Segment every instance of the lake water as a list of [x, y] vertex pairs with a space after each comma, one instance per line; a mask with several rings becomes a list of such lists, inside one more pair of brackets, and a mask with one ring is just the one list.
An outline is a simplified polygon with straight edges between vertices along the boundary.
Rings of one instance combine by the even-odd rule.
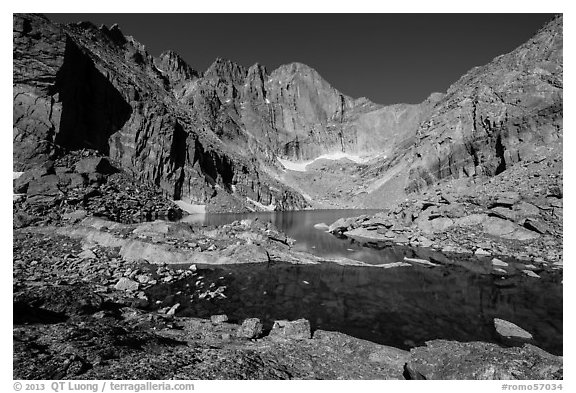
[[268, 212], [236, 214], [216, 214], [194, 215], [186, 217], [181, 221], [198, 223], [211, 226], [228, 224], [236, 220], [249, 219], [257, 219], [266, 222], [271, 222], [280, 230], [297, 241], [292, 248], [298, 251], [306, 251], [321, 257], [334, 258], [345, 257], [373, 264], [401, 261], [404, 255], [414, 256], [408, 247], [387, 248], [379, 250], [365, 247], [361, 244], [348, 239], [340, 239], [325, 231], [314, 228], [314, 224], [323, 223], [330, 225], [339, 218], [358, 216], [362, 214], [374, 214], [380, 210], [305, 210], [303, 211]]
[[282, 263], [203, 267], [201, 271], [206, 288], [224, 286], [226, 298], [199, 299], [189, 283], [157, 286], [149, 296], [162, 302], [160, 307], [180, 302], [179, 315], [203, 317], [222, 313], [239, 322], [248, 317], [259, 317], [269, 329], [274, 320], [307, 318], [314, 329], [334, 330], [379, 343], [407, 349], [433, 339], [499, 342], [492, 323], [495, 317], [515, 323], [533, 334], [536, 345], [554, 354], [562, 354], [563, 332], [561, 273], [541, 273], [541, 280], [519, 274], [506, 277], [491, 275], [489, 260], [449, 259], [437, 252], [407, 247], [366, 247], [346, 239], [339, 239], [313, 227], [318, 222], [331, 223], [340, 217], [355, 216], [368, 212], [339, 210], [244, 214], [207, 214], [203, 222], [207, 225], [219, 225], [246, 218], [269, 220], [296, 240], [295, 248], [330, 257], [343, 256], [375, 264], [399, 261], [405, 256], [423, 257], [443, 264], [433, 268], [414, 266], [389, 269], [347, 266], [330, 263], [315, 265], [294, 265]]

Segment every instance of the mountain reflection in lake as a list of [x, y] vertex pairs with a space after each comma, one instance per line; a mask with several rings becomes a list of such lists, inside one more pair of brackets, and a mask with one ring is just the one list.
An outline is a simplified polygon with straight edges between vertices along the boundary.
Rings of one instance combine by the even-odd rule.
[[204, 317], [222, 313], [239, 322], [248, 317], [259, 317], [269, 329], [274, 320], [307, 318], [314, 329], [339, 331], [360, 338], [401, 348], [423, 345], [426, 340], [443, 338], [461, 341], [477, 341], [498, 342], [493, 323], [495, 317], [515, 323], [533, 334], [536, 345], [554, 354], [562, 354], [563, 327], [561, 274], [543, 274], [539, 280], [517, 274], [506, 278], [491, 275], [491, 261], [454, 260], [431, 250], [404, 247], [368, 248], [346, 239], [339, 239], [312, 226], [321, 222], [329, 224], [340, 218], [375, 213], [361, 210], [317, 210], [310, 211], [239, 214], [208, 214], [200, 218], [205, 225], [220, 225], [247, 218], [269, 221], [297, 241], [294, 248], [327, 257], [346, 257], [373, 264], [401, 261], [404, 255], [426, 258], [443, 264], [433, 268], [415, 266], [386, 269], [374, 267], [343, 266], [332, 263], [313, 265], [293, 265], [282, 263], [210, 267], [202, 270], [205, 288], [224, 286], [226, 298], [198, 299], [193, 290], [195, 282], [156, 286], [149, 295], [152, 300], [162, 300], [160, 307], [180, 303], [178, 315]]
[[500, 285], [500, 278], [477, 274], [456, 266], [432, 268], [404, 267], [391, 269], [345, 266], [329, 263], [314, 265], [278, 264], [230, 265], [202, 270], [206, 289], [214, 282], [214, 288], [224, 285], [226, 298], [203, 299], [191, 298], [193, 285], [186, 287], [186, 283], [158, 286], [149, 295], [152, 300], [163, 300], [162, 306], [180, 303], [178, 315], [204, 317], [224, 313], [235, 322], [250, 317], [259, 317], [269, 329], [274, 320], [306, 318], [310, 321], [313, 328], [338, 331], [371, 341], [403, 348], [424, 344], [426, 340], [441, 338], [463, 341], [480, 341], [497, 342], [492, 319], [498, 317], [515, 323], [533, 333], [537, 346], [556, 354], [562, 354], [562, 288], [558, 283], [547, 279], [534, 284], [533, 279], [520, 276], [507, 279], [504, 286]]
[[344, 217], [352, 217], [364, 214], [374, 214], [380, 210], [304, 210], [302, 211], [267, 212], [233, 214], [224, 213], [187, 216], [181, 221], [199, 223], [210, 226], [217, 226], [227, 224], [237, 220], [250, 219], [257, 219], [267, 222], [271, 222], [280, 230], [297, 241], [292, 248], [298, 251], [306, 251], [321, 257], [332, 258], [345, 257], [369, 263], [376, 264], [400, 261], [406, 253], [400, 248], [388, 248], [381, 250], [377, 250], [365, 247], [348, 239], [339, 239], [327, 232], [314, 228], [315, 223], [324, 223], [329, 225], [338, 219]]

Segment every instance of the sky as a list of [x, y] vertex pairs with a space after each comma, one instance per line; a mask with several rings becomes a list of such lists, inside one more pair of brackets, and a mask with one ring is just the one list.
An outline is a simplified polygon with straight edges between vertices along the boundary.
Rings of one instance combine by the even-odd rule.
[[218, 57], [228, 59], [247, 67], [257, 62], [267, 67], [269, 72], [283, 64], [300, 62], [312, 67], [336, 89], [354, 98], [365, 97], [379, 104], [420, 103], [433, 92], [443, 92], [471, 68], [488, 63], [496, 56], [509, 52], [526, 41], [554, 15], [548, 14], [373, 14], [45, 14], [53, 21], [64, 23], [89, 20], [96, 25], [117, 23], [125, 35], [131, 35], [145, 46], [154, 57], [169, 49], [176, 51], [195, 69], [202, 72]]

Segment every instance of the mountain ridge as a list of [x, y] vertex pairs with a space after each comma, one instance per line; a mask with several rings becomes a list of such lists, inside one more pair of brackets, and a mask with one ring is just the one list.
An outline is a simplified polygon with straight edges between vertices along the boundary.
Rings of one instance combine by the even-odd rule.
[[[219, 57], [203, 72], [197, 71], [175, 52], [168, 49], [156, 58], [148, 54], [143, 44], [123, 34], [117, 25], [96, 27], [88, 21], [60, 26], [39, 15], [14, 15], [14, 64], [14, 167], [19, 170], [38, 163], [64, 148], [90, 147], [98, 149], [142, 180], [156, 184], [171, 198], [202, 204], [221, 203], [224, 210], [236, 205], [247, 206], [249, 200], [278, 209], [304, 208], [314, 201], [302, 199], [312, 179], [299, 179], [283, 167], [279, 160], [307, 161], [336, 152], [373, 158], [370, 165], [357, 167], [356, 173], [367, 184], [350, 186], [351, 205], [363, 207], [382, 207], [385, 194], [393, 195], [386, 203], [402, 198], [405, 193], [417, 192], [448, 177], [494, 175], [503, 164], [509, 166], [520, 159], [513, 138], [477, 137], [477, 130], [484, 129], [486, 117], [500, 121], [494, 110], [511, 112], [512, 102], [505, 101], [497, 108], [483, 102], [477, 120], [460, 123], [456, 119], [476, 111], [476, 106], [458, 113], [460, 103], [478, 95], [474, 87], [489, 83], [496, 86], [504, 80], [514, 89], [529, 82], [535, 91], [520, 91], [515, 99], [535, 96], [546, 73], [551, 75], [549, 94], [562, 89], [562, 74], [557, 72], [559, 58], [551, 41], [540, 37], [546, 32], [561, 30], [562, 16], [549, 23], [528, 42], [511, 52], [497, 57], [489, 64], [471, 69], [443, 93], [433, 93], [420, 104], [379, 105], [365, 98], [352, 98], [336, 90], [311, 67], [298, 62], [281, 65], [270, 72], [258, 62], [247, 68]], [[463, 124], [467, 140], [440, 149], [427, 142], [453, 136], [454, 124]], [[556, 116], [550, 134], [558, 139], [562, 107], [543, 120]], [[24, 47], [33, 55], [40, 55], [47, 63], [38, 68], [26, 56]], [[528, 67], [535, 75], [519, 76], [517, 69], [536, 62], [545, 68]], [[541, 105], [544, 109], [551, 99], [558, 108], [558, 99], [548, 95]], [[546, 65], [539, 60], [547, 49], [549, 54]], [[487, 92], [483, 96], [490, 100], [497, 96]], [[524, 114], [533, 119], [529, 107]], [[503, 122], [496, 134], [502, 134]], [[520, 59], [520, 52], [529, 58]]]

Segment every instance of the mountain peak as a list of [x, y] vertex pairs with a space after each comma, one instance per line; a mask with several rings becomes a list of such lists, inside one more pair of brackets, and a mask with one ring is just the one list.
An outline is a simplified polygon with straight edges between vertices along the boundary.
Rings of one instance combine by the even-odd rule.
[[191, 67], [178, 53], [172, 50], [169, 50], [162, 53], [158, 58], [154, 59], [154, 63], [159, 70], [165, 74], [169, 74], [169, 79], [177, 81], [191, 79], [195, 78], [199, 76], [198, 72]]
[[209, 78], [218, 78], [234, 80], [240, 80], [245, 77], [247, 72], [245, 68], [230, 60], [218, 57], [217, 57], [214, 62], [210, 65], [204, 74], [204, 77]]

